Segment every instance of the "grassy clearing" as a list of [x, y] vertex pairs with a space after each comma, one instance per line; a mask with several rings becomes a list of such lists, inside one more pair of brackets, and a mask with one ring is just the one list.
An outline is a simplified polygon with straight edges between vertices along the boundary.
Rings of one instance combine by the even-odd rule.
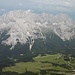
[[[20, 62], [20, 63], [16, 63], [15, 66], [7, 67], [3, 69], [3, 72], [11, 71], [10, 72], [18, 72], [19, 74], [24, 73], [27, 70], [27, 71], [31, 71], [31, 72], [39, 73], [40, 72], [40, 70], [50, 70], [50, 71], [53, 71], [54, 70], [54, 71], [58, 71], [58, 72], [66, 72], [66, 71], [72, 71], [66, 68], [60, 66], [62, 64], [68, 64], [68, 62], [67, 61], [64, 61], [63, 57], [60, 54], [53, 54], [53, 55], [40, 56], [40, 55], [32, 59], [34, 59], [34, 62]], [[72, 65], [74, 65], [75, 62]], [[53, 64], [55, 64], [54, 66]], [[60, 58], [60, 57], [62, 57]], [[57, 65], [57, 66], [56, 66]], [[48, 74], [47, 75], [48, 75]]]
[[[49, 62], [60, 63], [60, 64], [65, 63], [67, 62], [65, 61], [64, 60], [61, 56], [61, 54], [52, 54], [54, 55], [49, 55], [37, 57], [34, 58], [35, 61], [44, 62], [48, 61]], [[60, 57], [61, 57], [61, 58], [60, 59]]]

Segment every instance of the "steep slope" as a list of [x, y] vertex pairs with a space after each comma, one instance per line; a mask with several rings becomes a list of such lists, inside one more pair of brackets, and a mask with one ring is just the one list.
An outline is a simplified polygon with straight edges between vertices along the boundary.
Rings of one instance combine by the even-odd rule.
[[[0, 31], [1, 39], [5, 39], [4, 38], [4, 37], [9, 35], [9, 37], [7, 39], [3, 40], [2, 40], [2, 44], [11, 45], [12, 45], [12, 48], [10, 49], [14, 48], [14, 47], [17, 43], [18, 42], [22, 43], [20, 44], [24, 44], [30, 39], [32, 39], [33, 40], [37, 38], [41, 38], [42, 37], [41, 32], [39, 26], [36, 26], [35, 19], [32, 18], [34, 18], [34, 14], [30, 13], [32, 12], [27, 11], [23, 11], [17, 10], [19, 11], [12, 11], [0, 17], [0, 23], [1, 21], [0, 26]], [[6, 33], [4, 35], [4, 32], [8, 32]], [[38, 37], [35, 35], [38, 34]], [[34, 43], [33, 41], [32, 43]], [[5, 36], [2, 36], [3, 35]]]
[[[33, 13], [29, 10], [25, 11], [26, 10], [13, 10], [15, 11], [11, 11], [1, 16], [0, 17], [0, 44], [11, 47], [8, 49], [12, 50], [16, 49], [15, 47], [17, 46], [18, 48], [17, 44], [18, 45], [22, 46], [20, 45], [27, 46], [27, 44], [29, 48], [23, 47], [24, 48], [19, 47], [18, 49], [22, 49], [22, 50], [26, 48], [28, 51], [28, 49], [34, 51], [35, 50], [43, 50], [41, 51], [45, 50], [45, 52], [48, 50], [56, 50], [56, 51], [61, 49], [65, 50], [63, 49], [68, 49], [69, 46], [71, 49], [72, 49], [72, 45], [71, 48], [70, 45], [70, 43], [68, 46], [67, 42], [71, 41], [71, 46], [74, 38], [75, 40], [75, 22], [70, 18], [66, 15], [62, 14], [54, 15], [42, 13], [43, 14], [37, 14]], [[73, 50], [74, 48], [75, 44], [74, 46], [73, 44]], [[2, 50], [2, 47], [1, 48]]]

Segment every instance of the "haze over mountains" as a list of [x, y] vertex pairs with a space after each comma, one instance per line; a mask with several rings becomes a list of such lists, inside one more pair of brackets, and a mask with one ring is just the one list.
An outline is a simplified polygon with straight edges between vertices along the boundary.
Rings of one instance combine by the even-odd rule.
[[[75, 34], [75, 23], [68, 15], [62, 14], [55, 15], [49, 14], [44, 13], [40, 14], [33, 13], [29, 10], [13, 10], [15, 11], [11, 11], [1, 16], [0, 17], [0, 43], [4, 45], [5, 46], [11, 46], [9, 50], [10, 50], [14, 49], [18, 42], [19, 43], [22, 45], [27, 44], [28, 42], [29, 46], [29, 50], [34, 49], [38, 50], [35, 48], [40, 46], [39, 45], [39, 43], [42, 48], [45, 47], [47, 49], [65, 49], [63, 48], [67, 49], [65, 48], [70, 49], [68, 48], [74, 49]], [[36, 41], [39, 39], [40, 41]], [[41, 40], [43, 42], [40, 42]], [[67, 44], [66, 42], [67, 40]], [[60, 46], [61, 44], [61, 48]]]

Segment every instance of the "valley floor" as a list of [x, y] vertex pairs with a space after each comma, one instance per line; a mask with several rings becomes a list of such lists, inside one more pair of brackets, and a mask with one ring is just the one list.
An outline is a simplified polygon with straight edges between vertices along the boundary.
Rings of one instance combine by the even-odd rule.
[[[63, 54], [58, 54], [60, 53], [56, 54], [47, 55], [49, 54], [47, 54], [44, 56], [39, 55], [39, 56], [33, 58], [34, 61], [32, 62], [24, 62], [16, 63], [15, 66], [7, 67], [3, 68], [3, 74], [1, 75], [75, 75], [75, 58], [72, 58], [70, 57], [66, 59], [66, 56], [65, 59]], [[69, 59], [70, 58], [70, 60], [66, 60]]]

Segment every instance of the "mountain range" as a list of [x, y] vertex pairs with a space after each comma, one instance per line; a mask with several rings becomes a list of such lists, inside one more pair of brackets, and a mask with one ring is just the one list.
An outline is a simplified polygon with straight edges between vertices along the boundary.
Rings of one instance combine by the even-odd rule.
[[75, 21], [71, 19], [68, 15], [63, 14], [59, 14], [55, 15], [45, 13], [37, 14], [30, 11], [32, 10], [14, 10], [2, 15], [1, 17], [0, 15], [0, 52], [1, 52], [5, 53], [4, 52], [8, 54], [8, 53], [4, 51], [7, 50], [12, 52], [21, 54], [29, 51], [33, 53], [44, 53], [57, 52], [68, 53], [68, 52], [74, 55], [75, 47]]

